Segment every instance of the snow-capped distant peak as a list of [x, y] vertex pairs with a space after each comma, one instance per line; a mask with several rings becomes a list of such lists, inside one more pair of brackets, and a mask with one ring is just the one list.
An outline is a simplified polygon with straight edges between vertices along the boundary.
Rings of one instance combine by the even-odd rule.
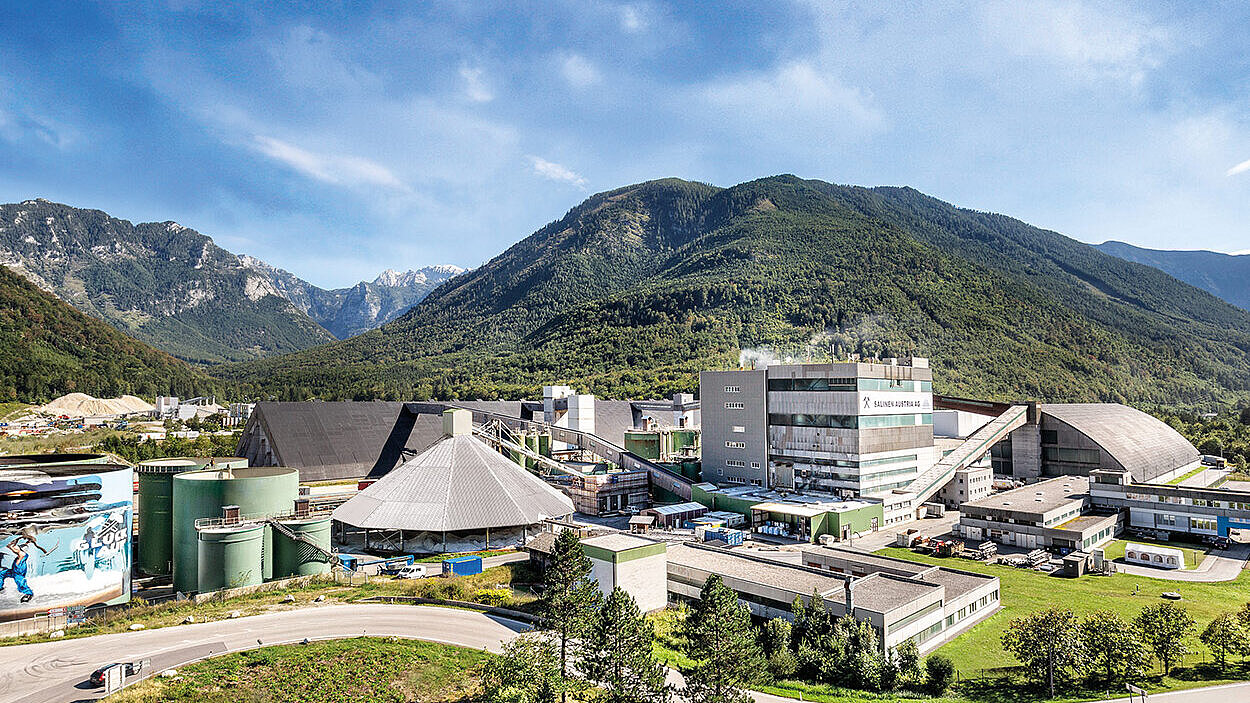
[[466, 269], [454, 265], [442, 264], [400, 273], [392, 269], [384, 270], [373, 282], [374, 284], [391, 287], [398, 287], [427, 284], [430, 279], [443, 280], [464, 272]]

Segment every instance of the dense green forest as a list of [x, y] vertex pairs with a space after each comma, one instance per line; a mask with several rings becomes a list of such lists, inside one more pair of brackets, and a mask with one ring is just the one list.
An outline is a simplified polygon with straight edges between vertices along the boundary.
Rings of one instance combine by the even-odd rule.
[[1206, 418], [1190, 413], [1158, 413], [1161, 418], [1184, 436], [1204, 454], [1224, 457], [1232, 464], [1244, 470], [1250, 465], [1250, 407], [1244, 406], [1221, 413], [1213, 418]]
[[962, 210], [909, 189], [846, 187], [781, 175], [724, 189], [676, 180], [654, 181], [596, 195], [486, 264], [443, 284], [404, 317], [359, 337], [285, 356], [220, 367], [215, 372], [282, 398], [386, 398], [390, 399], [532, 397], [543, 383], [562, 380], [605, 397], [641, 397], [696, 389], [698, 370], [736, 366], [742, 348], [766, 347], [805, 355], [930, 356], [939, 392], [985, 398], [1128, 402], [1149, 407], [1219, 407], [1250, 397], [1250, 314], [1151, 268], [1120, 260], [1075, 241], [1003, 216]]
[[183, 362], [127, 336], [104, 323], [84, 315], [5, 268], [0, 266], [0, 401], [43, 402], [62, 394], [76, 391], [104, 397], [131, 394], [148, 397], [171, 394], [193, 396], [233, 390], [235, 385], [206, 376]]

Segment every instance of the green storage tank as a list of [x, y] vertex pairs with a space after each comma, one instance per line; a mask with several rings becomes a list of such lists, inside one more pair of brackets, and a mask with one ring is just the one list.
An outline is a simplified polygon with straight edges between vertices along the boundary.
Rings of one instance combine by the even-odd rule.
[[331, 544], [331, 519], [327, 516], [318, 518], [294, 518], [277, 521], [281, 528], [272, 528], [273, 579], [278, 579], [290, 577], [328, 573], [330, 569], [329, 560], [325, 553], [284, 533], [284, 529], [293, 535], [306, 538], [325, 551], [329, 551]]
[[[203, 591], [198, 582], [198, 547], [195, 520], [205, 518], [221, 518], [223, 506], [236, 505], [242, 517], [290, 513], [298, 496], [299, 478], [297, 469], [282, 467], [252, 467], [235, 469], [208, 469], [175, 474], [173, 481], [173, 570], [174, 590], [182, 592]], [[267, 558], [262, 565], [261, 580], [267, 579], [272, 572], [272, 564]], [[270, 549], [266, 548], [263, 553], [270, 554]]]
[[151, 575], [166, 575], [172, 573], [173, 553], [173, 476], [184, 471], [199, 470], [211, 465], [215, 468], [247, 468], [248, 459], [237, 457], [169, 457], [140, 462], [136, 470], [138, 478], [138, 520], [139, 538], [136, 565], [141, 572]]
[[263, 580], [264, 545], [267, 528], [262, 522], [253, 524], [206, 528], [198, 531], [197, 548], [197, 579], [200, 591], [205, 592], [261, 584]]
[[141, 572], [151, 575], [163, 575], [172, 573], [173, 491], [173, 478], [175, 474], [200, 468], [196, 461], [188, 458], [170, 458], [141, 462], [136, 470], [138, 481], [138, 509], [139, 523], [137, 567]]

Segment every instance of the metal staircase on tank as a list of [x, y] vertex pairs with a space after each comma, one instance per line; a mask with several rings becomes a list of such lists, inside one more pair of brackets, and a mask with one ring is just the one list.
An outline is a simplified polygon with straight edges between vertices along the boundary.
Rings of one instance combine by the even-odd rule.
[[305, 535], [296, 533], [280, 522], [278, 518], [266, 518], [264, 522], [289, 539], [307, 546], [326, 557], [328, 563], [333, 567], [337, 567], [342, 565], [340, 555], [324, 548]]
[[1008, 409], [975, 432], [956, 448], [918, 476], [905, 491], [911, 498], [911, 506], [915, 508], [925, 502], [953, 478], [955, 472], [966, 467], [984, 456], [994, 444], [1005, 438], [1013, 431], [1026, 424], [1028, 405], [1012, 405]]

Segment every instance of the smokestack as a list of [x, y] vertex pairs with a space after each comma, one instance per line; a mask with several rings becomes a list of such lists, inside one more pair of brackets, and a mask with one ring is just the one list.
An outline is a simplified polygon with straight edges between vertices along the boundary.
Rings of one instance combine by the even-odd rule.
[[849, 576], [844, 583], [846, 606], [846, 615], [853, 617], [854, 605], [853, 597], [854, 585], [854, 578]]

